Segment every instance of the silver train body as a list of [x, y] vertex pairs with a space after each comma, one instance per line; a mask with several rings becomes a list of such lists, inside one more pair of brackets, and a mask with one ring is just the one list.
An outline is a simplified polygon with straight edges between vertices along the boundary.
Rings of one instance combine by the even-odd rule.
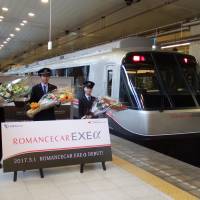
[[[166, 136], [170, 136], [186, 134], [198, 134], [200, 131], [200, 109], [198, 101], [191, 87], [187, 82], [185, 87], [177, 85], [173, 93], [169, 86], [164, 83], [164, 74], [165, 64], [159, 68], [159, 62], [169, 62], [172, 57], [172, 67], [178, 59], [182, 59], [185, 65], [189, 63], [190, 59], [194, 62], [194, 58], [187, 55], [172, 54], [161, 52], [157, 52], [159, 55], [151, 51], [152, 46], [151, 41], [141, 38], [129, 38], [87, 49], [45, 60], [37, 62], [27, 66], [10, 70], [5, 74], [35, 74], [40, 69], [44, 67], [48, 67], [52, 69], [57, 76], [56, 70], [65, 70], [62, 75], [67, 76], [72, 76], [74, 71], [76, 78], [75, 85], [78, 89], [85, 79], [93, 81], [96, 83], [93, 94], [96, 96], [102, 96], [107, 95], [118, 100], [127, 105], [127, 109], [122, 111], [117, 111], [111, 110], [106, 113], [110, 124], [109, 128], [122, 134], [126, 134], [130, 136], [149, 137]], [[77, 76], [76, 69], [82, 69], [83, 75]], [[181, 61], [177, 65], [180, 70], [181, 67]], [[160, 53], [164, 57], [159, 60]], [[168, 70], [165, 74], [171, 73]], [[187, 92], [183, 92], [186, 87]], [[181, 75], [186, 82], [188, 81]], [[167, 80], [169, 83], [174, 81]], [[169, 58], [165, 58], [166, 54]]]

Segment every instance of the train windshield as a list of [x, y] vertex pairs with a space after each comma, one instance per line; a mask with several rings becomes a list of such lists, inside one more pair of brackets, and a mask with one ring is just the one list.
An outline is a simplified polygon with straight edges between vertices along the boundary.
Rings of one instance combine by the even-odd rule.
[[198, 106], [199, 102], [199, 80], [197, 72], [197, 64], [195, 58], [191, 56], [182, 54], [161, 52], [144, 52], [140, 53], [130, 53], [125, 57], [123, 61], [124, 71], [122, 71], [122, 75], [126, 80], [128, 86], [127, 89], [129, 94], [130, 100], [136, 108], [147, 109], [169, 109], [180, 108], [193, 107]]

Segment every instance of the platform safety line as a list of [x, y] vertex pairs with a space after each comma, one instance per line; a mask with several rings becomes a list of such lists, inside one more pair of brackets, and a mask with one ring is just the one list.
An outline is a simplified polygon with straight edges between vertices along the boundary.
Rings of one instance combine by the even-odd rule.
[[162, 192], [169, 196], [175, 200], [198, 200], [198, 198], [187, 192], [177, 187], [154, 175], [148, 172], [121, 158], [115, 155], [113, 155], [113, 163], [125, 170], [144, 181], [145, 182], [156, 188]]

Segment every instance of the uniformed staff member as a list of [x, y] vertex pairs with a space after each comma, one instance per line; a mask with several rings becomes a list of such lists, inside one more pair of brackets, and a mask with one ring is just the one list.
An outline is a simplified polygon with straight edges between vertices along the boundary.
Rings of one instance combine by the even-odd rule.
[[93, 88], [95, 85], [95, 83], [91, 81], [87, 81], [84, 83], [84, 87], [83, 90], [84, 88], [83, 94], [79, 99], [79, 116], [80, 120], [82, 118], [92, 118], [92, 116], [91, 109], [94, 102], [96, 98], [93, 96], [92, 95]]
[[[56, 89], [57, 88], [56, 86], [49, 83], [49, 81], [51, 74], [51, 70], [48, 68], [44, 68], [38, 71], [38, 75], [39, 75], [41, 79], [41, 83], [37, 84], [38, 85], [33, 86], [30, 99], [30, 102], [38, 102], [41, 98], [43, 95]], [[42, 111], [35, 115], [34, 119], [32, 120], [37, 121], [54, 120], [55, 120], [55, 117], [54, 108], [50, 108]]]

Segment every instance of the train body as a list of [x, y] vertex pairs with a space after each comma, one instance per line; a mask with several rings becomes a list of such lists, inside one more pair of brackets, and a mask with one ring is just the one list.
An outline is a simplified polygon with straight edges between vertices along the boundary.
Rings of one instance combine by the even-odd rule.
[[94, 90], [94, 96], [109, 96], [116, 99], [128, 107], [126, 110], [120, 111], [109, 110], [106, 114], [109, 120], [110, 129], [125, 135], [143, 137], [172, 136], [186, 134], [195, 134], [200, 132], [200, 94], [199, 69], [198, 64], [193, 56], [172, 52], [152, 51], [152, 45], [150, 40], [136, 37], [124, 39], [95, 47], [37, 62], [27, 66], [10, 70], [5, 74], [29, 74], [36, 75], [38, 70], [44, 67], [49, 67], [55, 76], [70, 76], [74, 77], [75, 92], [78, 96], [82, 91], [82, 85], [84, 81], [89, 80], [96, 82]]

